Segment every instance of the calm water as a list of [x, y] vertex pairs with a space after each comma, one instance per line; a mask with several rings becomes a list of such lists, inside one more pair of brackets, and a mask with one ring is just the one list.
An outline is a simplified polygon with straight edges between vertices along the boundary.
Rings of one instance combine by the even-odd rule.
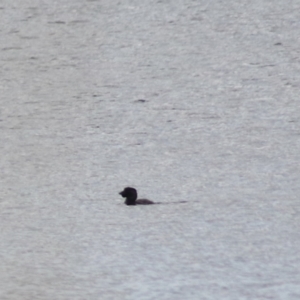
[[[110, 0], [92, 1], [71, 1], [3, 0], [0, 5], [0, 87], [1, 91], [0, 128], [0, 296], [1, 300], [31, 300], [134, 299], [186, 300], [296, 299], [300, 299], [300, 199], [300, 119], [299, 88], [300, 70], [299, 57], [300, 1], [197, 1], [187, 0], [165, 1]], [[158, 205], [126, 207], [118, 193], [126, 186], [136, 186], [140, 195], [163, 203]]]

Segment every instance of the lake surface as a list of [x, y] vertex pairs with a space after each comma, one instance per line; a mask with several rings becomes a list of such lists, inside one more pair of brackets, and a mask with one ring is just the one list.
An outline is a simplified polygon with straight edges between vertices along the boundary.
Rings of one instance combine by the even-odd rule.
[[[300, 99], [300, 1], [229, 1], [157, 0], [153, 1], [79, 0], [44, 1], [32, 0], [3, 0], [0, 5], [0, 92], [0, 261], [0, 300], [106, 300], [110, 299], [141, 300], [183, 300], [300, 299]], [[161, 203], [149, 206], [125, 206], [119, 193], [127, 185], [138, 189], [139, 195]]]

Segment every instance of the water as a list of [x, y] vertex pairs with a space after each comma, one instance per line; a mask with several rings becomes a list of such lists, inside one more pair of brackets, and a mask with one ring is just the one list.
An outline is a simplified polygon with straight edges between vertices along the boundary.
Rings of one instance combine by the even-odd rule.
[[[1, 62], [0, 159], [0, 238], [0, 300], [55, 299], [213, 299], [300, 299], [299, 168], [300, 153], [299, 104], [299, 1], [225, 1], [128, 1], [13, 1], [4, 0], [0, 7], [1, 32], [0, 55]], [[126, 186], [136, 186], [140, 195], [164, 204], [141, 207], [126, 207], [118, 193]]]

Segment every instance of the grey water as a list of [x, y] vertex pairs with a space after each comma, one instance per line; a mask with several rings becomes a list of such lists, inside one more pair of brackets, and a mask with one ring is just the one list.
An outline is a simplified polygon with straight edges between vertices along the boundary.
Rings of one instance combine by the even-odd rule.
[[[300, 2], [295, 0], [214, 1], [192, 0], [84, 0], [39, 1], [35, 0], [3, 0], [0, 4], [0, 258], [0, 299], [4, 300], [161, 299], [182, 300], [300, 299], [300, 75]], [[118, 193], [126, 186], [136, 187], [140, 195], [163, 204], [127, 207]]]

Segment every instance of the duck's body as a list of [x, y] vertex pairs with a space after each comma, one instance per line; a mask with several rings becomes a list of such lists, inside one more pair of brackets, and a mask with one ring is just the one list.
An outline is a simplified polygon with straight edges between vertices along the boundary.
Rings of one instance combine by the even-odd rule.
[[150, 200], [146, 199], [137, 199], [136, 201], [136, 205], [137, 204], [143, 205], [154, 204], [154, 202]]
[[155, 203], [147, 199], [137, 199], [137, 193], [136, 189], [130, 187], [126, 187], [123, 191], [119, 193], [123, 198], [126, 198], [124, 203], [127, 205], [146, 205], [153, 204]]

